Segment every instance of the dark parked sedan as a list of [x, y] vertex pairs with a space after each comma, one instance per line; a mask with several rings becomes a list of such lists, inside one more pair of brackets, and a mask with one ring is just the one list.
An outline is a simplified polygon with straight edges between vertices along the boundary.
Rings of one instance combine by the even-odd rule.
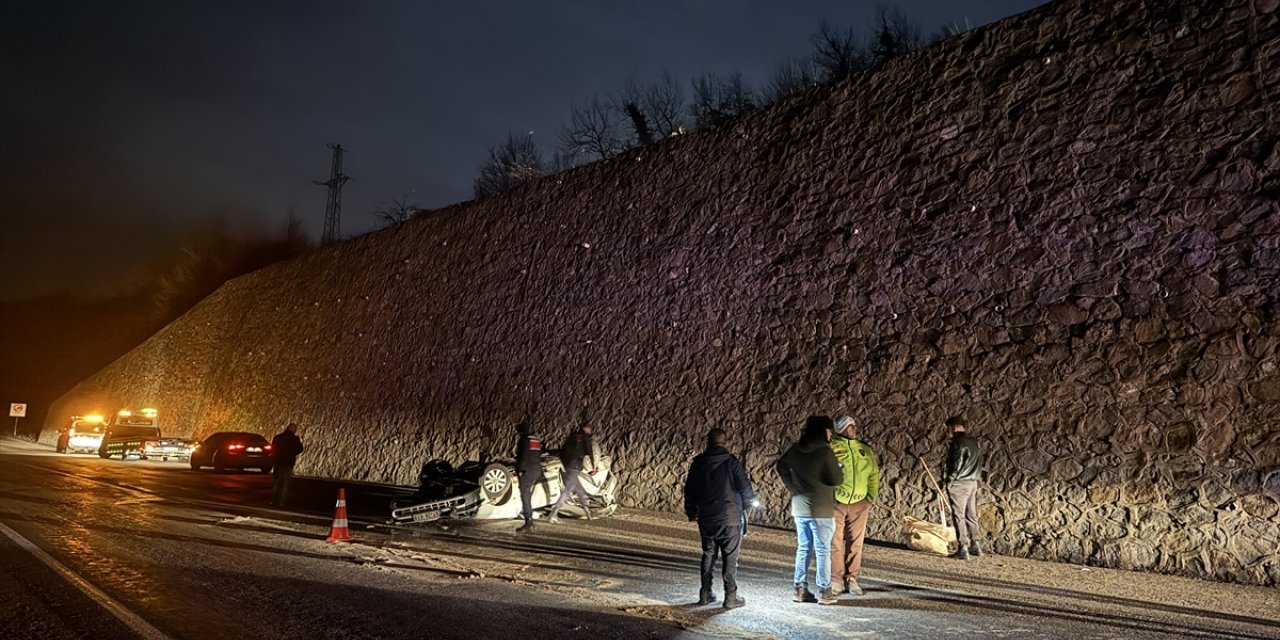
[[192, 469], [199, 472], [203, 467], [212, 466], [216, 470], [257, 468], [266, 474], [272, 470], [274, 456], [271, 450], [271, 446], [263, 436], [257, 434], [241, 432], [218, 432], [210, 435], [196, 447], [191, 456], [190, 463]]

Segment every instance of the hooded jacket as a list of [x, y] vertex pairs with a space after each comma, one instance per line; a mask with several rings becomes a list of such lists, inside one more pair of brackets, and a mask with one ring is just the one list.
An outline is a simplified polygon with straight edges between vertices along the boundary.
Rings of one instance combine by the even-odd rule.
[[950, 483], [978, 482], [981, 471], [982, 456], [978, 440], [966, 433], [957, 433], [952, 439], [949, 447], [945, 482]]
[[836, 489], [835, 498], [839, 504], [852, 504], [865, 500], [874, 502], [878, 495], [880, 480], [880, 476], [877, 459], [872, 449], [866, 444], [855, 438], [850, 438], [837, 434], [833, 438], [830, 444], [837, 460], [841, 466], [842, 481]]
[[697, 520], [700, 526], [740, 526], [743, 506], [750, 504], [754, 497], [753, 489], [743, 467], [738, 459], [721, 446], [712, 445], [693, 459], [684, 488], [686, 517]]
[[777, 462], [776, 469], [783, 482], [792, 494], [792, 517], [834, 518], [835, 487], [843, 481], [840, 467], [827, 440], [825, 431], [831, 420], [823, 421], [811, 419], [806, 424], [805, 432], [800, 441], [793, 445]]

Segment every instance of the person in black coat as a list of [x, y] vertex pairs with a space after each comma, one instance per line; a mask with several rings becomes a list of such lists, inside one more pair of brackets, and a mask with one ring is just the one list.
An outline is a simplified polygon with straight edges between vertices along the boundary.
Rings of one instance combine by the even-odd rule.
[[272, 505], [279, 508], [285, 508], [289, 487], [298, 455], [303, 452], [303, 445], [296, 433], [298, 426], [294, 423], [289, 423], [284, 430], [273, 438], [271, 446], [274, 458], [273, 463], [273, 492]]
[[584, 459], [590, 460], [589, 472], [593, 474], [597, 471], [591, 434], [593, 429], [590, 424], [585, 424], [571, 434], [560, 451], [560, 457], [563, 464], [564, 484], [561, 494], [552, 507], [549, 522], [554, 523], [559, 522], [558, 513], [561, 508], [569, 499], [571, 495], [576, 495], [589, 521], [593, 517], [589, 507], [589, 497], [581, 485], [580, 475], [584, 467]]
[[542, 442], [540, 437], [532, 433], [531, 426], [527, 422], [523, 422], [518, 425], [519, 439], [516, 458], [516, 465], [519, 481], [519, 487], [522, 504], [522, 514], [525, 524], [516, 531], [520, 533], [526, 533], [533, 531], [533, 523], [531, 497], [533, 488], [543, 475], [541, 459], [542, 449]]
[[701, 587], [698, 605], [710, 604], [714, 599], [712, 592], [713, 571], [717, 555], [722, 556], [722, 575], [725, 591], [724, 608], [729, 609], [744, 606], [745, 600], [737, 595], [736, 573], [742, 538], [743, 506], [753, 504], [754, 496], [751, 484], [740, 461], [725, 449], [729, 438], [724, 430], [715, 427], [707, 433], [707, 449], [693, 459], [684, 488], [685, 512], [690, 521], [697, 522], [701, 539]]

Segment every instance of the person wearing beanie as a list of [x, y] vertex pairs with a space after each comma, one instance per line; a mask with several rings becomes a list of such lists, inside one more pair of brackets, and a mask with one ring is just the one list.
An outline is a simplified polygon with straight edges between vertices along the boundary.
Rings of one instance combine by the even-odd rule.
[[830, 444], [841, 467], [842, 480], [835, 492], [835, 523], [832, 547], [832, 582], [841, 593], [864, 594], [857, 580], [863, 559], [864, 542], [870, 508], [878, 495], [880, 482], [878, 462], [872, 449], [858, 438], [858, 425], [851, 416], [841, 416], [835, 420], [835, 434]]
[[729, 609], [744, 606], [745, 600], [737, 595], [736, 572], [743, 534], [741, 526], [744, 506], [752, 504], [754, 496], [751, 484], [740, 461], [727, 450], [728, 436], [723, 429], [715, 428], [708, 432], [706, 450], [694, 458], [684, 486], [685, 512], [690, 521], [697, 523], [701, 539], [701, 585], [698, 605], [706, 605], [714, 601], [712, 590], [713, 572], [717, 554], [722, 557], [722, 575], [725, 596], [722, 607]]
[[952, 439], [949, 447], [945, 475], [945, 489], [948, 496], [957, 537], [958, 547], [954, 557], [961, 560], [968, 560], [970, 555], [981, 556], [980, 531], [976, 508], [979, 478], [981, 474], [983, 459], [978, 440], [967, 434], [964, 420], [957, 416], [945, 420], [945, 426], [952, 432]]
[[563, 467], [564, 485], [561, 494], [552, 507], [548, 521], [554, 524], [559, 522], [558, 513], [571, 496], [576, 496], [588, 520], [594, 519], [589, 504], [590, 498], [581, 485], [581, 474], [584, 468], [584, 459], [590, 460], [590, 465], [586, 467], [592, 475], [597, 471], [592, 436], [592, 426], [588, 422], [572, 432], [559, 452]]
[[808, 570], [811, 560], [816, 560], [815, 578], [819, 593], [816, 600], [819, 604], [836, 604], [837, 598], [831, 587], [831, 569], [830, 546], [834, 531], [834, 503], [835, 489], [842, 481], [841, 470], [829, 443], [834, 426], [830, 416], [811, 416], [806, 419], [802, 436], [799, 441], [790, 447], [776, 463], [776, 471], [791, 494], [791, 513], [796, 526], [797, 546], [793, 580], [795, 602], [814, 602], [816, 597], [808, 588]]

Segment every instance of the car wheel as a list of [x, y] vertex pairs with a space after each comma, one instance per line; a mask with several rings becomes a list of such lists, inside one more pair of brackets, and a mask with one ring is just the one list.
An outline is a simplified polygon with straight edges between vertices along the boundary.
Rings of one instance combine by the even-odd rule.
[[99, 457], [102, 459], [107, 459], [111, 456], [110, 455], [105, 449], [100, 449], [98, 452]]
[[226, 466], [221, 462], [216, 454], [213, 456], [212, 465], [216, 472], [226, 472]]
[[273, 467], [270, 466], [260, 467], [260, 471], [265, 474], [270, 474], [272, 471]]
[[202, 467], [194, 456], [190, 460], [189, 464], [193, 471], [200, 471]]
[[510, 470], [505, 464], [497, 463], [491, 463], [485, 467], [480, 477], [480, 485], [487, 500], [496, 506], [504, 505], [512, 494], [512, 475]]

